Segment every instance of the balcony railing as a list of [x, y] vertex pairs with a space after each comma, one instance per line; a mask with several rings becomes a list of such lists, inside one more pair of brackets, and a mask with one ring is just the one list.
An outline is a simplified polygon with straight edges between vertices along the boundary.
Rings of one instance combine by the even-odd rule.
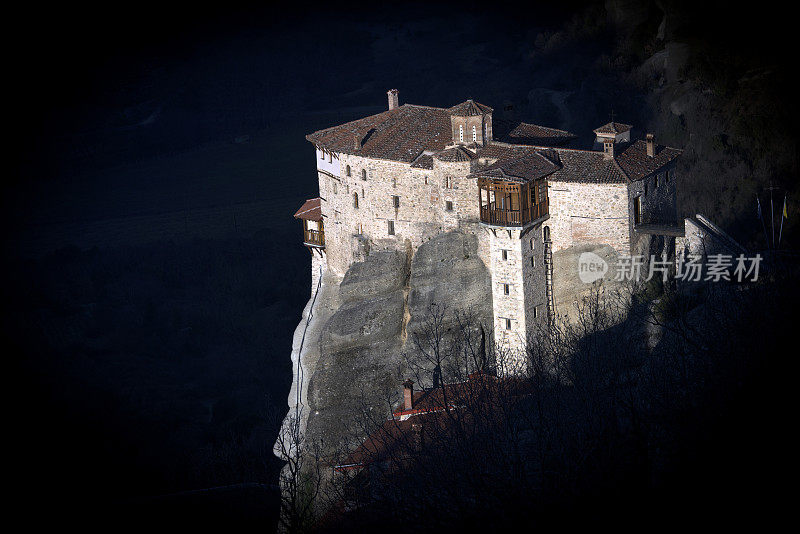
[[549, 215], [549, 202], [546, 182], [542, 180], [535, 183], [517, 183], [487, 178], [480, 178], [478, 182], [481, 221], [488, 224], [500, 226], [522, 226], [536, 220]]
[[324, 231], [320, 230], [304, 229], [304, 243], [310, 245], [322, 247], [325, 247]]

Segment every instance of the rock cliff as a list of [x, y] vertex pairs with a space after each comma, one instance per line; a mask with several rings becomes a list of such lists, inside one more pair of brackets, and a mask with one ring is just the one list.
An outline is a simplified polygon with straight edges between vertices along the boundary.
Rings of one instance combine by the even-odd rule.
[[[309, 303], [296, 333], [293, 360], [300, 363], [289, 400], [290, 408], [300, 397], [305, 420], [306, 439], [323, 445], [325, 453], [333, 453], [340, 443], [362, 437], [353, 433], [354, 423], [364, 408], [380, 419], [389, 415], [390, 403], [399, 401], [399, 385], [407, 376], [409, 363], [413, 364], [418, 356], [413, 340], [423, 327], [431, 305], [445, 307], [444, 330], [456, 330], [455, 313], [471, 313], [477, 324], [482, 323], [489, 329], [492, 322], [490, 273], [478, 255], [478, 240], [473, 234], [450, 232], [436, 237], [422, 245], [413, 253], [388, 251], [371, 253], [364, 262], [353, 264], [341, 280], [329, 272], [325, 274], [315, 304]], [[310, 311], [312, 316], [306, 329], [306, 319]]]

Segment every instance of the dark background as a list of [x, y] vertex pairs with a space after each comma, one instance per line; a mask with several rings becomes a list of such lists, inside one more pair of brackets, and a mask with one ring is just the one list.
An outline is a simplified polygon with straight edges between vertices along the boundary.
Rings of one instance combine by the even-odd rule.
[[[5, 126], [12, 161], [4, 177], [4, 332], [9, 440], [15, 445], [11, 463], [22, 474], [15, 485], [33, 522], [169, 518], [179, 524], [256, 520], [271, 529], [278, 504], [274, 486], [280, 464], [270, 453], [291, 381], [291, 337], [310, 292], [309, 259], [292, 213], [317, 191], [312, 146], [303, 138], [306, 133], [385, 109], [387, 88], [399, 88], [402, 102], [448, 107], [469, 97], [529, 121], [575, 131], [585, 143], [614, 110], [616, 120], [645, 126], [655, 122], [647, 90], [625, 78], [631, 66], [644, 60], [661, 16], [656, 8], [629, 27], [608, 25], [604, 4], [566, 2], [517, 5], [493, 2], [441, 6], [400, 2], [376, 10], [374, 5], [186, 6], [135, 4], [94, 7], [63, 6], [9, 12]], [[699, 70], [708, 84], [724, 88], [749, 68], [790, 65], [787, 46], [791, 22], [771, 8], [737, 11], [722, 3], [689, 5], [666, 3], [680, 22], [678, 36], [709, 61]], [[771, 110], [767, 127], [786, 133], [797, 114], [784, 78], [756, 95], [759, 106]], [[552, 104], [552, 92], [571, 92], [569, 115]], [[564, 44], [542, 46], [542, 37], [561, 31]], [[598, 67], [602, 54], [618, 59], [613, 68]], [[796, 175], [781, 175], [787, 188], [796, 187]], [[752, 216], [733, 210], [732, 224]], [[236, 484], [226, 491], [195, 491]]]

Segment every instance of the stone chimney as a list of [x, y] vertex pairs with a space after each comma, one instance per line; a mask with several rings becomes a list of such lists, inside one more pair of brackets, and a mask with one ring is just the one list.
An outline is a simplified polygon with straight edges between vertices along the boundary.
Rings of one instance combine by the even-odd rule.
[[414, 394], [413, 386], [414, 382], [410, 379], [407, 379], [403, 384], [404, 392], [404, 400], [403, 411], [408, 411], [413, 409], [413, 392]]
[[604, 154], [607, 159], [611, 159], [614, 158], [614, 138], [603, 138], [603, 148]]
[[388, 101], [388, 109], [393, 110], [399, 106], [399, 94], [397, 89], [392, 89], [387, 91]]
[[362, 138], [360, 134], [354, 132], [353, 137], [353, 146], [354, 150], [360, 150], [362, 147]]
[[654, 135], [651, 133], [646, 133], [646, 146], [647, 156], [651, 157], [655, 157], [655, 146]]

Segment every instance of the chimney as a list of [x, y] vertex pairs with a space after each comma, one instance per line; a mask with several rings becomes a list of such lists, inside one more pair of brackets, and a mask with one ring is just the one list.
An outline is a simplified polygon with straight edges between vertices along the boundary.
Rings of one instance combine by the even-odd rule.
[[413, 409], [413, 386], [414, 382], [410, 379], [408, 379], [403, 383], [404, 391], [404, 403], [403, 410], [406, 411]]
[[362, 138], [360, 134], [356, 133], [354, 133], [353, 138], [353, 146], [354, 150], [360, 150], [362, 147]]
[[605, 157], [608, 159], [614, 158], [614, 138], [603, 138], [603, 149]]
[[647, 156], [651, 157], [655, 157], [655, 148], [654, 135], [651, 133], [646, 133], [646, 144]]
[[388, 101], [388, 109], [393, 110], [399, 106], [399, 98], [397, 89], [392, 89], [387, 91]]

